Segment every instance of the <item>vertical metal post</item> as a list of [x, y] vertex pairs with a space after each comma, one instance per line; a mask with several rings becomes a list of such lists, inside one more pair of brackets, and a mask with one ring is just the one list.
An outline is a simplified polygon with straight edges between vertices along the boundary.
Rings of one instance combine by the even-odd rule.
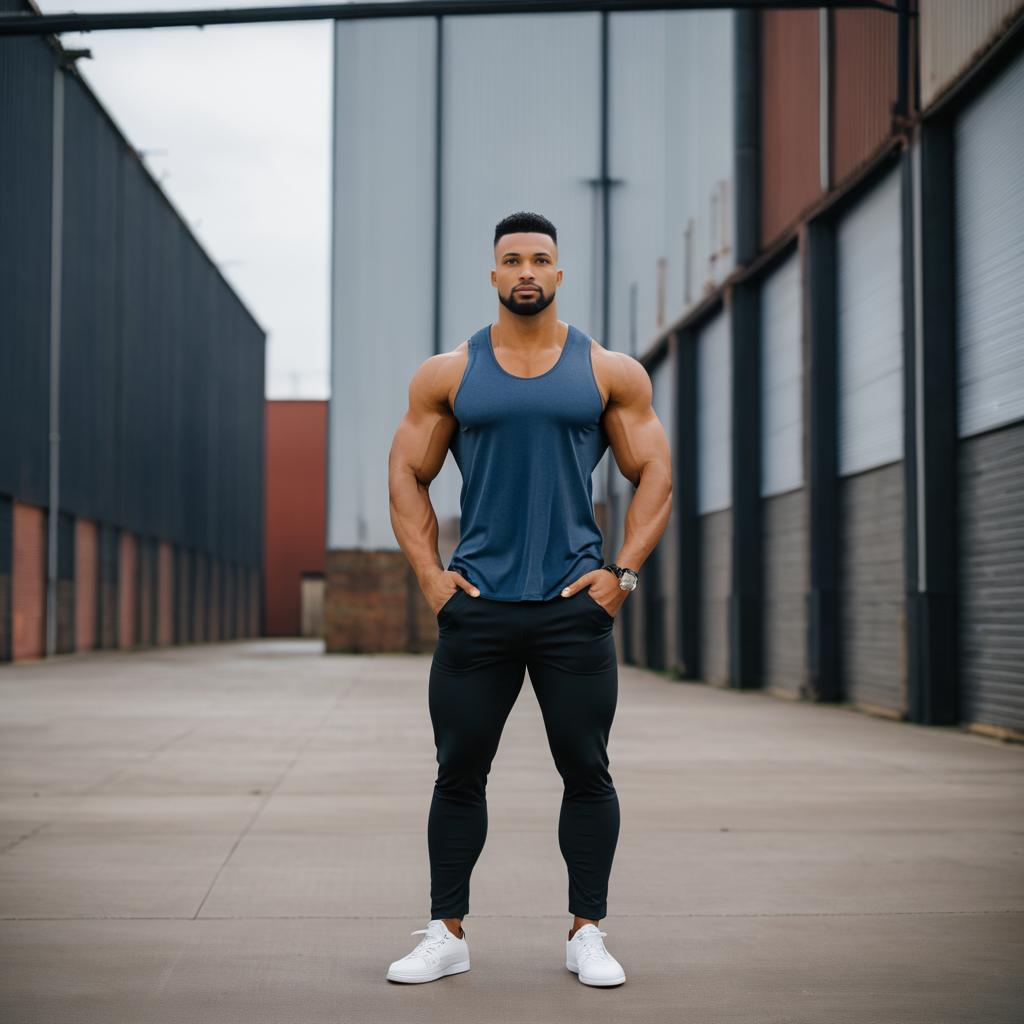
[[51, 220], [50, 323], [49, 411], [49, 477], [45, 654], [50, 656], [56, 653], [57, 639], [58, 590], [58, 547], [60, 452], [60, 358], [62, 287], [63, 172], [64, 166], [64, 72], [61, 66], [54, 68], [53, 105]]

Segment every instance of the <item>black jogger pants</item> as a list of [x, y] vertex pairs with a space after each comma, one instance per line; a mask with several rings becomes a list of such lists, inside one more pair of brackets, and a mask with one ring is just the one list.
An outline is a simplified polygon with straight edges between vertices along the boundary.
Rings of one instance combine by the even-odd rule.
[[612, 628], [615, 620], [584, 588], [567, 598], [512, 602], [473, 597], [459, 587], [438, 613], [439, 636], [430, 671], [428, 698], [438, 766], [428, 820], [428, 846], [431, 876], [431, 919], [463, 917], [469, 912], [470, 874], [482, 850], [487, 832], [486, 781], [506, 719], [515, 703], [527, 670], [539, 703], [554, 764], [564, 783], [558, 830], [559, 845], [568, 869], [568, 912], [597, 921], [606, 916], [608, 881], [619, 831], [619, 801], [608, 768], [607, 745], [617, 699], [617, 660]]

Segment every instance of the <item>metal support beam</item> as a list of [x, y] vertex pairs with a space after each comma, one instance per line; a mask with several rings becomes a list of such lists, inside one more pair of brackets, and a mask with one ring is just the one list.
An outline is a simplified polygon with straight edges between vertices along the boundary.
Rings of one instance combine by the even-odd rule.
[[[536, 14], [651, 11], [750, 8], [820, 8], [821, 0], [788, 0], [781, 2], [766, 0], [630, 0], [390, 0], [385, 3], [344, 3], [228, 9], [205, 9], [182, 11], [152, 11], [85, 14], [70, 13], [37, 16], [26, 12], [0, 15], [0, 35], [33, 35], [75, 32], [269, 22], [401, 18], [512, 14]], [[826, 6], [874, 9], [895, 14], [897, 7], [882, 0], [832, 0]]]
[[678, 563], [676, 568], [679, 591], [677, 632], [678, 640], [677, 660], [682, 678], [696, 679], [701, 677], [700, 649], [701, 555], [701, 522], [697, 510], [697, 387], [696, 332], [688, 330], [676, 334], [675, 360], [676, 372], [676, 402], [672, 443], [673, 459], [673, 494], [678, 533], [677, 538]]

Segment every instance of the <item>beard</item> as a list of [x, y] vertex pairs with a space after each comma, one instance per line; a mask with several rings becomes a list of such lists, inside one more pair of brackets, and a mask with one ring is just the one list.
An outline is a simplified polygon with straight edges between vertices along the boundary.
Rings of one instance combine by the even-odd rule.
[[536, 286], [537, 290], [535, 295], [526, 300], [518, 298], [514, 291], [506, 298], [499, 293], [499, 302], [516, 315], [530, 316], [535, 315], [548, 306], [554, 300], [555, 294], [554, 290], [550, 295], [545, 296], [541, 288]]

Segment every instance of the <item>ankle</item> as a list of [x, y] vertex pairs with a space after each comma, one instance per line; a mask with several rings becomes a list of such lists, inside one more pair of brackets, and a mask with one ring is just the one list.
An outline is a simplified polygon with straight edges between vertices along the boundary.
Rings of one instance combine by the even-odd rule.
[[457, 918], [448, 918], [446, 919], [442, 919], [449, 930], [458, 938], [464, 938], [464, 933], [461, 926], [461, 919]]

